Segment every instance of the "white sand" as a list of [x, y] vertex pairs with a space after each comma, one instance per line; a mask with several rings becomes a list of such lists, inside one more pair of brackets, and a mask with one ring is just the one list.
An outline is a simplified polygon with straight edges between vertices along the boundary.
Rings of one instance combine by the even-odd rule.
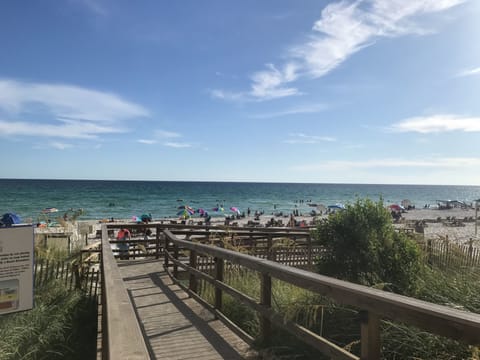
[[[449, 226], [445, 225], [447, 217], [462, 220], [465, 218], [475, 218], [475, 209], [451, 209], [447, 210], [427, 209], [414, 209], [406, 212], [402, 214], [402, 220], [394, 226], [400, 228], [413, 227], [413, 221], [426, 220], [426, 226], [424, 230], [425, 239], [444, 239], [448, 236], [449, 240], [462, 244], [466, 244], [472, 237], [476, 244], [480, 246], [480, 240], [475, 238], [475, 221], [461, 221], [466, 226]], [[276, 217], [270, 214], [265, 214], [260, 216], [260, 220], [255, 220], [253, 216], [232, 220], [230, 222], [231, 226], [234, 223], [241, 227], [245, 226], [250, 221], [254, 221], [263, 225], [270, 221], [271, 218], [282, 221], [285, 226], [288, 222], [290, 217]], [[225, 217], [212, 217], [211, 221], [211, 225], [216, 226], [225, 225]], [[99, 221], [91, 221], [85, 221], [93, 226], [93, 233], [90, 234], [90, 238], [95, 236], [96, 230], [100, 230], [100, 225]], [[308, 225], [315, 219], [311, 216], [306, 215], [295, 217], [296, 221], [305, 221]], [[154, 219], [153, 223], [160, 222], [166, 223], [172, 220], [180, 221], [177, 217], [170, 219]], [[204, 218], [192, 218], [195, 225], [200, 221], [204, 221]], [[117, 220], [118, 223], [131, 223], [131, 220]], [[435, 222], [439, 217], [444, 221], [441, 222]], [[480, 232], [480, 222], [478, 231]]]

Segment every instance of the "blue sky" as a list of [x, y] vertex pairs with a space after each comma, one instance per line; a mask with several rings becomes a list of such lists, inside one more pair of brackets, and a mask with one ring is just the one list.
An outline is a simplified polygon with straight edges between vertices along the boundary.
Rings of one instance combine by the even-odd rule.
[[178, 180], [438, 184], [480, 184], [480, 40], [480, 1], [452, 0], [236, 1], [128, 1], [113, 0], [19, 1], [2, 2], [0, 14], [0, 148], [2, 155], [1, 178], [23, 178]]

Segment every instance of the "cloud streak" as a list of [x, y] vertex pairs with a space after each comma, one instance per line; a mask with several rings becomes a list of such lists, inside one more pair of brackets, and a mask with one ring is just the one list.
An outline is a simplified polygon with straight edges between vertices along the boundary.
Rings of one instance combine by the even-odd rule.
[[451, 158], [414, 159], [389, 158], [385, 159], [373, 159], [362, 161], [353, 161], [331, 160], [316, 164], [305, 164], [292, 167], [292, 170], [305, 172], [320, 171], [331, 171], [361, 169], [365, 169], [369, 170], [374, 169], [405, 168], [443, 169], [470, 168], [474, 166], [480, 166], [480, 158], [470, 158], [466, 157], [462, 158], [458, 157], [453, 157]]
[[250, 116], [251, 118], [262, 119], [281, 117], [290, 115], [318, 113], [327, 109], [328, 109], [328, 106], [324, 104], [314, 104], [310, 105], [299, 106], [295, 107], [276, 112], [260, 114], [252, 115]]
[[461, 72], [457, 74], [457, 77], [466, 77], [480, 75], [480, 67], [475, 68], [469, 69], [468, 69]]
[[[21, 136], [38, 136], [60, 138], [94, 139], [101, 134], [107, 134], [120, 133], [128, 131], [122, 123], [127, 120], [150, 116], [148, 110], [137, 104], [128, 101], [112, 93], [98, 91], [70, 85], [19, 82], [11, 80], [0, 80], [0, 113], [4, 119], [0, 121], [0, 135]], [[34, 118], [34, 121], [16, 120], [9, 120], [13, 118]]]
[[317, 144], [323, 142], [335, 142], [337, 138], [325, 136], [308, 135], [301, 133], [295, 133], [293, 134], [289, 134], [290, 138], [284, 141], [285, 143], [292, 144]]
[[447, 10], [464, 2], [465, 0], [366, 0], [362, 1], [344, 0], [327, 5], [323, 10], [319, 19], [314, 24], [308, 38], [305, 42], [290, 47], [285, 63], [279, 66], [270, 63], [266, 65], [266, 69], [254, 73], [251, 77], [251, 87], [249, 91], [241, 92], [228, 92], [221, 90], [215, 90], [211, 92], [212, 96], [228, 100], [267, 100], [301, 94], [300, 90], [290, 84], [302, 77], [312, 79], [322, 77], [329, 73], [358, 51], [373, 44], [379, 39], [387, 37], [392, 38], [411, 34], [424, 35], [433, 31], [420, 27], [413, 19], [419, 16]]
[[188, 148], [193, 146], [187, 142], [172, 141], [172, 139], [178, 139], [183, 136], [179, 133], [158, 129], [153, 132], [153, 139], [141, 139], [137, 140], [137, 142], [148, 145], [151, 145], [159, 143], [164, 146], [172, 148]]
[[467, 117], [450, 114], [438, 114], [440, 115], [435, 115], [423, 117], [414, 117], [405, 119], [391, 126], [389, 130], [396, 132], [414, 132], [423, 134], [432, 133], [450, 132], [454, 131], [469, 132], [480, 132], [480, 117]]

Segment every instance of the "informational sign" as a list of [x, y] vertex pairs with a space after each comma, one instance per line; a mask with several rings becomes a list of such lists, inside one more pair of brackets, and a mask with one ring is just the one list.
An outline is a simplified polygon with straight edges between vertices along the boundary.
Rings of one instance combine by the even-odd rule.
[[32, 225], [26, 226], [17, 226], [0, 228], [0, 316], [4, 314], [31, 309], [33, 308], [33, 272], [34, 250], [34, 231]]

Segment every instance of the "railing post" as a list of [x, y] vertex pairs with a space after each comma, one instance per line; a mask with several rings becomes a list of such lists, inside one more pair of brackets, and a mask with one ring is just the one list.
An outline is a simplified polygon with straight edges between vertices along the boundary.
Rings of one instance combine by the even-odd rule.
[[[261, 274], [261, 295], [260, 304], [266, 307], [271, 308], [271, 277], [267, 274]], [[260, 321], [261, 329], [261, 336], [262, 342], [266, 342], [270, 339], [271, 329], [271, 324], [270, 320], [266, 317], [262, 316]]]
[[[189, 288], [191, 291], [196, 293], [197, 291], [197, 281], [195, 275], [192, 273], [191, 272], [189, 279]], [[192, 268], [196, 269], [197, 265], [197, 255], [195, 251], [191, 250], [190, 251], [190, 259], [189, 261]]]
[[371, 312], [365, 311], [360, 311], [361, 331], [361, 360], [380, 360], [380, 321], [378, 315]]
[[160, 227], [157, 226], [156, 228], [156, 232], [155, 249], [155, 254], [156, 252], [155, 258], [158, 259], [159, 259], [160, 255]]
[[312, 240], [310, 235], [308, 235], [307, 238], [307, 257], [308, 267], [311, 271], [312, 267]]
[[[178, 278], [178, 266], [175, 262], [173, 265], [173, 276], [174, 278]], [[174, 244], [174, 256], [175, 260], [178, 260], [179, 251], [178, 246], [177, 244]]]
[[169, 265], [168, 249], [169, 241], [168, 236], [166, 236], [163, 232], [164, 240], [164, 265], [165, 269], [168, 269]]
[[268, 235], [267, 238], [267, 259], [270, 260], [275, 261], [275, 256], [273, 252], [274, 252], [273, 245], [273, 240], [272, 235]]
[[[215, 263], [215, 279], [222, 282], [223, 281], [224, 269], [224, 260], [220, 258], [216, 258], [214, 259]], [[215, 308], [221, 311], [222, 307], [222, 291], [219, 287], [215, 287]]]

